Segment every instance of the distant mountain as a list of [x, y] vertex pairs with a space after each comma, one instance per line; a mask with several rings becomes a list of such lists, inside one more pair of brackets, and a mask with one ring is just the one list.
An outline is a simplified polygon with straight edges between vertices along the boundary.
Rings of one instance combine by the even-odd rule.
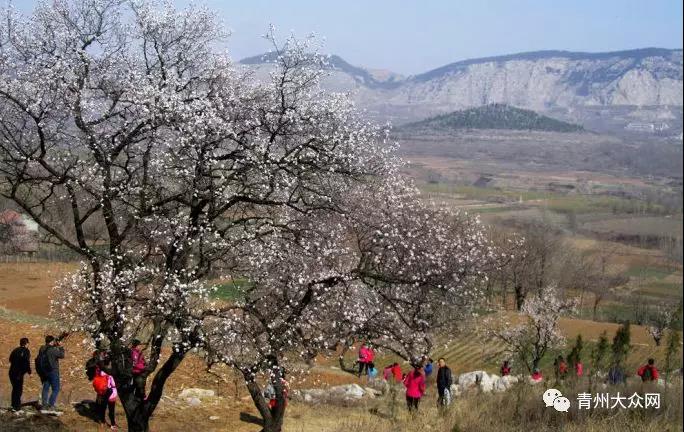
[[[401, 75], [390, 71], [385, 70], [367, 69], [355, 66], [350, 64], [340, 57], [336, 55], [331, 55], [326, 57], [326, 62], [329, 69], [349, 75], [359, 84], [372, 89], [387, 88], [395, 87], [405, 78]], [[261, 65], [275, 62], [277, 53], [273, 52], [269, 52], [264, 54], [246, 58], [240, 61], [241, 64], [248, 65]]]
[[[583, 106], [683, 106], [683, 70], [681, 49], [646, 48], [633, 50], [599, 53], [590, 53], [559, 51], [540, 51], [459, 61], [421, 74], [404, 78], [396, 74], [385, 74], [381, 76], [366, 69], [351, 65], [338, 56], [330, 56], [332, 73], [325, 84], [335, 90], [352, 91], [359, 105], [378, 117], [392, 118], [401, 123], [427, 116], [496, 103], [532, 109], [536, 111]], [[246, 59], [241, 62], [253, 66], [269, 62], [268, 55]]]
[[583, 130], [582, 126], [565, 122], [542, 115], [530, 110], [521, 109], [502, 104], [492, 104], [484, 106], [440, 115], [399, 127], [399, 131], [420, 131], [427, 130], [433, 132], [447, 132], [460, 129], [492, 129], [525, 130], [561, 132], [575, 132]]

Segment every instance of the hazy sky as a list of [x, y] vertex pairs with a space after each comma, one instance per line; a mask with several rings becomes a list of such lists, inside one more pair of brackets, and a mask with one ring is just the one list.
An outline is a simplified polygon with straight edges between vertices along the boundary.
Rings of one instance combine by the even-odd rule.
[[[682, 0], [424, 0], [420, 1], [386, 0], [195, 0], [216, 10], [233, 33], [229, 42], [230, 55], [235, 59], [262, 53], [269, 47], [260, 37], [272, 22], [282, 35], [292, 31], [301, 36], [313, 32], [325, 38], [325, 51], [339, 55], [352, 64], [392, 70], [404, 74], [416, 74], [462, 59], [547, 49], [582, 51], [604, 51], [648, 47], [682, 48]], [[32, 4], [33, 0], [14, 0], [14, 4]], [[178, 6], [188, 5], [189, 0], [174, 0]]]

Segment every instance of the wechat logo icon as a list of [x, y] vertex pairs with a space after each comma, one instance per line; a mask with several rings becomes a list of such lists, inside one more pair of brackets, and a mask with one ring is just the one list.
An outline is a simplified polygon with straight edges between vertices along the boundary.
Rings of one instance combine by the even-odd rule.
[[553, 407], [556, 411], [561, 412], [567, 412], [570, 407], [570, 402], [568, 398], [564, 397], [560, 391], [556, 389], [549, 389], [544, 392], [542, 397], [547, 407]]

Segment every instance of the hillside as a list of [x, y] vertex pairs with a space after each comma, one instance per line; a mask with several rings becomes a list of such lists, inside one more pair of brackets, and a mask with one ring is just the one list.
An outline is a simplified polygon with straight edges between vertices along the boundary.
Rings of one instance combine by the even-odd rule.
[[[495, 103], [504, 104], [540, 111], [559, 108], [602, 106], [615, 107], [627, 105], [637, 106], [682, 106], [683, 90], [682, 49], [645, 48], [625, 51], [594, 53], [559, 51], [540, 51], [458, 61], [426, 72], [405, 78], [393, 73], [378, 75], [368, 69], [352, 65], [334, 54], [329, 60], [331, 73], [324, 86], [336, 91], [352, 91], [357, 103], [378, 118], [393, 119], [395, 124], [402, 123], [437, 114]], [[245, 58], [241, 63], [247, 67], [260, 68], [267, 66], [272, 55]]]
[[428, 130], [434, 132], [447, 132], [460, 129], [489, 129], [522, 130], [558, 132], [575, 132], [583, 130], [582, 126], [562, 121], [542, 115], [530, 110], [522, 109], [502, 104], [491, 104], [485, 106], [458, 111], [433, 117], [405, 125], [399, 129], [405, 131]]

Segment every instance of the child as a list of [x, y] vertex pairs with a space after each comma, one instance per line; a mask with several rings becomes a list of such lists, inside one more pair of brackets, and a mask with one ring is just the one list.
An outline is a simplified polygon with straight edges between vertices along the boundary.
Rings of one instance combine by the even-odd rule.
[[100, 428], [105, 424], [105, 413], [107, 409], [112, 430], [117, 430], [118, 428], [115, 418], [115, 409], [116, 399], [118, 395], [115, 382], [112, 376], [106, 373], [102, 370], [98, 368], [93, 379], [93, 387], [95, 390], [97, 395], [96, 399], [97, 417]]

